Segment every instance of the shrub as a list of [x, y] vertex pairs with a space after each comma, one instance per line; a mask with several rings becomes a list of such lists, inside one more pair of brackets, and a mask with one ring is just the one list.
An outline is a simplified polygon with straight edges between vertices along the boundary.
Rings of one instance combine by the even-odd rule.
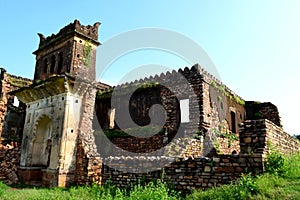
[[285, 162], [286, 158], [283, 154], [276, 150], [271, 150], [271, 154], [270, 152], [268, 156], [267, 155], [266, 171], [266, 172], [277, 175], [284, 175], [287, 171], [286, 172], [286, 167]]
[[244, 176], [243, 174], [239, 181], [239, 185], [243, 188], [242, 189], [249, 191], [252, 195], [255, 194], [259, 193], [259, 189], [256, 182], [254, 177], [253, 177], [251, 173], [245, 175]]

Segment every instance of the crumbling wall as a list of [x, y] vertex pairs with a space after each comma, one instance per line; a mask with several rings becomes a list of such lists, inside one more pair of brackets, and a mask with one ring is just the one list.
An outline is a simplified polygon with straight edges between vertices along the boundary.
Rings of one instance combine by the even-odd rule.
[[[98, 115], [99, 123], [102, 127], [102, 129], [109, 127], [108, 113], [109, 109], [112, 109], [111, 100], [112, 95], [114, 95], [114, 101], [118, 102], [114, 108], [115, 110], [116, 121], [125, 124], [121, 129], [131, 128], [137, 125], [142, 126], [149, 125], [150, 121], [152, 125], [159, 125], [164, 128], [167, 138], [167, 143], [173, 140], [174, 136], [180, 132], [179, 126], [183, 127], [180, 133], [190, 140], [180, 140], [184, 143], [182, 148], [176, 150], [176, 154], [180, 154], [184, 153], [185, 149], [189, 144], [197, 135], [197, 131], [200, 127], [200, 115], [202, 114], [200, 111], [202, 88], [198, 86], [201, 84], [201, 76], [198, 72], [196, 66], [191, 69], [186, 68], [176, 71], [168, 72], [141, 80], [129, 83], [115, 87], [114, 90], [103, 91], [98, 94], [96, 102], [96, 110]], [[189, 109], [189, 120], [186, 122], [182, 122], [180, 103], [181, 100], [189, 100], [189, 107], [184, 109]], [[151, 140], [145, 142], [144, 139], [141, 140], [137, 138], [132, 144], [139, 144], [136, 151], [143, 152], [143, 143], [147, 143]], [[130, 118], [135, 124], [128, 122], [128, 118], [123, 115], [129, 105]], [[158, 141], [156, 143], [162, 145], [157, 147], [158, 149], [163, 147], [166, 143], [161, 140], [161, 137], [157, 137]], [[152, 107], [157, 106], [158, 103], [163, 110], [152, 109]], [[188, 147], [190, 152], [193, 148], [199, 150], [199, 148]], [[125, 97], [130, 94], [131, 92], [132, 94], [129, 99]], [[116, 124], [115, 128], [120, 128], [118, 123], [114, 123]], [[172, 148], [165, 151], [168, 152], [172, 152]], [[199, 155], [199, 152], [195, 152], [194, 155]], [[121, 144], [122, 142], [116, 142]]]
[[4, 145], [0, 144], [0, 180], [8, 185], [15, 184], [19, 183], [19, 179], [17, 175], [17, 169], [19, 165], [20, 159], [20, 144], [18, 143], [10, 143], [12, 144], [8, 144]]
[[79, 124], [79, 131], [77, 143], [76, 161], [75, 168], [75, 183], [80, 184], [90, 184], [94, 183], [101, 184], [102, 179], [101, 174], [102, 164], [102, 160], [97, 150], [95, 143], [95, 138], [93, 134], [92, 125], [94, 116], [94, 112], [96, 95], [96, 89], [95, 84], [91, 83], [87, 83], [85, 92], [83, 95], [82, 100], [81, 116]]
[[12, 91], [28, 85], [32, 83], [30, 79], [23, 78], [21, 77], [8, 74], [4, 68], [1, 68], [0, 83], [0, 135], [4, 143], [10, 143], [10, 141], [20, 141], [22, 137], [23, 127], [26, 113], [25, 112], [26, 107], [24, 103], [20, 102], [19, 101], [19, 105], [15, 105], [16, 102], [13, 102], [16, 100], [14, 95], [10, 93]]
[[[236, 134], [234, 138], [238, 138], [238, 124], [242, 122], [245, 118], [244, 100], [234, 93], [221, 82], [204, 70], [198, 65], [194, 65], [191, 69], [187, 68], [165, 73], [136, 81], [118, 86], [113, 89], [99, 92], [96, 101], [96, 109], [99, 122], [103, 130], [108, 128], [110, 122], [108, 114], [112, 107], [111, 102], [112, 94], [114, 99], [118, 103], [115, 109], [115, 115], [118, 120], [128, 125], [124, 128], [130, 128], [134, 125], [128, 123], [128, 118], [123, 117], [117, 118], [129, 105], [130, 118], [139, 126], [144, 126], [150, 124], [150, 116], [154, 116], [152, 120], [164, 121], [164, 117], [157, 113], [151, 113], [151, 106], [158, 104], [162, 106], [166, 113], [165, 117], [166, 121], [164, 127], [168, 134], [168, 141], [171, 141], [178, 132], [178, 127], [183, 124], [181, 121], [181, 109], [179, 103], [181, 99], [190, 99], [189, 107], [190, 111], [189, 118], [193, 122], [184, 127], [190, 127], [192, 123], [193, 129], [189, 129], [190, 134], [187, 134], [190, 142], [193, 139], [200, 139], [204, 135], [204, 148], [201, 147], [201, 152], [194, 152], [193, 155], [197, 155], [208, 154], [211, 150], [219, 145], [222, 150], [218, 153], [239, 152], [239, 147], [237, 139], [232, 139], [231, 134]], [[188, 90], [186, 82], [192, 89], [193, 96], [186, 95]], [[191, 149], [199, 150], [199, 148], [190, 148], [185, 152], [191, 152]], [[125, 96], [132, 92], [129, 100]], [[180, 154], [187, 154], [182, 151]], [[167, 151], [172, 152], [169, 148]], [[116, 128], [119, 128], [116, 123]], [[133, 90], [134, 86], [136, 90]]]
[[267, 119], [272, 122], [276, 125], [280, 127], [282, 127], [282, 126], [279, 113], [277, 107], [273, 104], [270, 102], [263, 102], [263, 103], [256, 101], [247, 101], [245, 102], [246, 114], [246, 119], [248, 120], [252, 120]]

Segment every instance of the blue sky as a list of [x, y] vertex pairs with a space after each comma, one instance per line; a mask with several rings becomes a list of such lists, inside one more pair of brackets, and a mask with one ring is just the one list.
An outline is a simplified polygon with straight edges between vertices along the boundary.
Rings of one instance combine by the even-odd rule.
[[[240, 1], [236, 0], [220, 1], [181, 1], [177, 0], [169, 1], [98, 1], [50, 1], [46, 3], [39, 1], [15, 1], [1, 1], [0, 6], [1, 29], [0, 36], [0, 66], [6, 68], [8, 72], [26, 77], [33, 78], [35, 58], [32, 52], [37, 49], [39, 40], [37, 35], [38, 31], [47, 36], [58, 32], [60, 28], [78, 19], [85, 25], [98, 21], [102, 23], [99, 29], [99, 41], [104, 42], [118, 34], [135, 29], [147, 27], [155, 27], [175, 31], [188, 37], [197, 43], [205, 50], [216, 66], [223, 82], [246, 100], [271, 101], [279, 108], [285, 130], [291, 134], [300, 134], [300, 129], [298, 125], [299, 113], [300, 63], [300, 2], [296, 0], [265, 0]], [[167, 55], [163, 53], [150, 52], [144, 60], [139, 51], [135, 55], [129, 55], [115, 62], [113, 70], [105, 79], [114, 82], [120, 70], [126, 70], [129, 65], [146, 64], [153, 62], [175, 68], [186, 66], [184, 61], [171, 55]]]

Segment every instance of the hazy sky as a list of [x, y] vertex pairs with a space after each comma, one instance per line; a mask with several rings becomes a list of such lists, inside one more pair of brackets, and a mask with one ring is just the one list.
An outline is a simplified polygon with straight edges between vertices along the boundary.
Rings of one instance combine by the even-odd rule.
[[[47, 36], [58, 32], [60, 28], [78, 19], [85, 25], [94, 23], [98, 21], [102, 23], [99, 29], [99, 40], [103, 43], [115, 35], [138, 28], [151, 27], [173, 30], [188, 37], [204, 49], [215, 64], [223, 82], [230, 88], [246, 100], [271, 101], [279, 108], [285, 130], [291, 134], [300, 134], [300, 129], [298, 125], [299, 102], [300, 74], [300, 1], [283, 0], [219, 1], [173, 1], [102, 1], [98, 0], [92, 1], [59, 1], [53, 0], [45, 3], [41, 1], [12, 1], [1, 1], [0, 6], [1, 29], [0, 36], [0, 66], [6, 68], [9, 73], [33, 78], [35, 58], [32, 52], [37, 49], [39, 40], [37, 33], [40, 32]], [[130, 64], [134, 65], [147, 64], [153, 62], [175, 68], [186, 66], [184, 61], [164, 53], [150, 52], [144, 53], [138, 52], [134, 55], [130, 55], [114, 62], [113, 73], [104, 78], [113, 82], [117, 81], [121, 68], [124, 72]]]

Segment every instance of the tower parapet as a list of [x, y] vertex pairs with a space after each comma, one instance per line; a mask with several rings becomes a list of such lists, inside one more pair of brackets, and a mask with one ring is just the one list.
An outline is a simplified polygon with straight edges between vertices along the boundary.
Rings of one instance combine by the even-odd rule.
[[96, 43], [96, 44], [100, 44], [98, 41], [98, 29], [100, 25], [100, 22], [96, 22], [93, 26], [89, 25], [86, 26], [82, 25], [81, 25], [80, 21], [76, 19], [73, 23], [71, 23], [63, 28], [56, 34], [52, 34], [51, 36], [45, 37], [43, 34], [39, 33], [38, 34], [40, 38], [39, 48], [38, 50], [34, 52], [34, 54], [39, 50], [53, 43], [63, 37], [69, 36], [80, 35], [86, 37], [86, 39], [88, 39]]

